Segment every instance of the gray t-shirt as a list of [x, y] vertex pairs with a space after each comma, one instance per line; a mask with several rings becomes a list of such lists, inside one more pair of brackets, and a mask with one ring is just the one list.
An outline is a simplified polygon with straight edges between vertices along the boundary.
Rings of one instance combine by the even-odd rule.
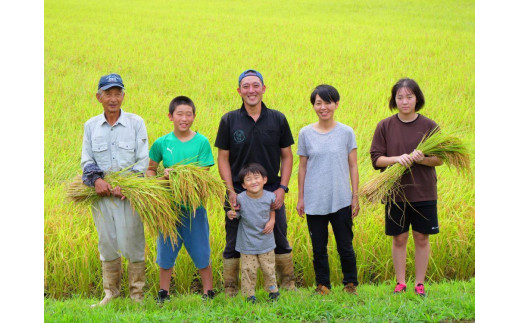
[[299, 134], [297, 155], [308, 157], [306, 173], [304, 181], [304, 209], [305, 213], [313, 215], [324, 215], [336, 212], [340, 209], [349, 206], [352, 200], [352, 196], [349, 172], [348, 155], [352, 150], [357, 148], [354, 132], [352, 128], [346, 125], [337, 122], [335, 127], [327, 133], [321, 134], [314, 129], [312, 124], [302, 128]]
[[241, 253], [248, 254], [262, 254], [273, 250], [276, 246], [273, 233], [266, 234], [262, 233], [266, 225], [270, 218], [271, 203], [275, 201], [275, 194], [264, 189], [262, 197], [256, 199], [249, 197], [245, 191], [237, 195], [237, 202], [240, 206], [240, 210], [237, 213], [237, 219], [240, 219], [238, 229], [235, 250]]

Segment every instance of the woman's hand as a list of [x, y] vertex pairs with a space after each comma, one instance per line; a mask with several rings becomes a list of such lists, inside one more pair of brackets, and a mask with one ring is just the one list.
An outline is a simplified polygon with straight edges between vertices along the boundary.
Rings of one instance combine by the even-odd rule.
[[305, 213], [304, 212], [304, 204], [303, 199], [298, 199], [297, 205], [296, 208], [298, 215], [302, 218], [303, 218]]
[[395, 161], [403, 166], [407, 167], [408, 168], [413, 164], [414, 160], [409, 154], [403, 154], [403, 155], [395, 157], [396, 159]]
[[423, 162], [423, 161], [425, 157], [423, 153], [419, 150], [414, 150], [411, 155], [411, 156], [414, 161], [414, 162], [419, 163]]
[[352, 200], [351, 207], [352, 205], [352, 218], [356, 217], [359, 213], [360, 210], [359, 199], [357, 195], [353, 195]]

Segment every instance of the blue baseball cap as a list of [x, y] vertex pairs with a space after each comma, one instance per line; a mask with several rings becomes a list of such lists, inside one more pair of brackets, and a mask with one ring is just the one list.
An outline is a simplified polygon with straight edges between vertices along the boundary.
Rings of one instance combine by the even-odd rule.
[[124, 89], [124, 86], [123, 81], [120, 75], [118, 74], [113, 73], [111, 74], [102, 76], [99, 81], [98, 86], [98, 90], [104, 90], [108, 89], [112, 87], [119, 87], [123, 89]]
[[264, 83], [262, 75], [258, 71], [251, 69], [250, 69], [241, 73], [239, 77], [238, 82], [239, 88], [242, 79], [248, 76], [255, 76], [259, 78], [261, 81], [263, 86], [264, 84]]

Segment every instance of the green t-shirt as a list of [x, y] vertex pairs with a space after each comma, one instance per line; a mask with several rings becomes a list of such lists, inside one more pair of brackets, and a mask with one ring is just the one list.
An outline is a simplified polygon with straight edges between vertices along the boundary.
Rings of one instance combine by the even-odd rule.
[[167, 168], [179, 163], [184, 164], [197, 163], [202, 167], [214, 166], [214, 161], [210, 144], [207, 138], [200, 133], [196, 133], [194, 137], [187, 142], [183, 142], [178, 139], [173, 132], [171, 132], [157, 139], [153, 144], [149, 152], [149, 158], [158, 163], [163, 162], [163, 166]]

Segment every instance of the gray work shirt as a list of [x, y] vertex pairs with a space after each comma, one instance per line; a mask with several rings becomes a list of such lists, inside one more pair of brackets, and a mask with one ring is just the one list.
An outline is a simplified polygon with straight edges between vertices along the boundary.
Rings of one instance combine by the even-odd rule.
[[264, 189], [262, 197], [256, 199], [249, 197], [245, 191], [237, 195], [237, 202], [240, 206], [240, 209], [237, 213], [237, 219], [240, 219], [238, 229], [235, 250], [241, 253], [248, 254], [262, 254], [273, 250], [276, 246], [273, 232], [266, 234], [262, 233], [266, 225], [270, 218], [271, 205], [275, 199], [275, 194]]
[[351, 205], [352, 199], [349, 171], [348, 155], [352, 150], [357, 148], [354, 132], [352, 128], [339, 122], [337, 122], [335, 127], [327, 133], [319, 133], [314, 129], [312, 124], [301, 129], [299, 134], [297, 155], [308, 157], [306, 173], [304, 181], [304, 213], [314, 215], [325, 215], [336, 212], [340, 209]]
[[132, 165], [133, 170], [139, 172], [144, 172], [148, 165], [148, 140], [146, 128], [142, 118], [134, 114], [125, 112], [121, 109], [121, 113], [115, 124], [112, 127], [106, 120], [104, 113], [89, 119], [84, 126], [84, 133], [81, 162], [82, 170], [88, 165], [94, 163], [104, 172], [112, 171], [118, 171]]

